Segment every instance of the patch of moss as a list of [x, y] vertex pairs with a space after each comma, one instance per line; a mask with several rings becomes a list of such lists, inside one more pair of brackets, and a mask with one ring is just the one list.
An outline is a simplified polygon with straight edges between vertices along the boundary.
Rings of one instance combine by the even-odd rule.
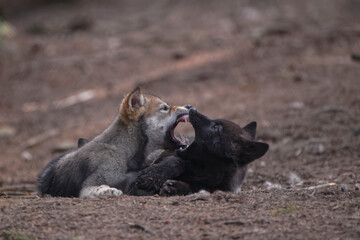
[[8, 231], [4, 231], [4, 238], [8, 240], [35, 240], [36, 238], [30, 235], [17, 230], [6, 230]]
[[276, 209], [272, 211], [272, 214], [281, 214], [292, 213], [296, 212], [297, 208], [296, 205], [288, 205], [288, 206], [281, 208]]

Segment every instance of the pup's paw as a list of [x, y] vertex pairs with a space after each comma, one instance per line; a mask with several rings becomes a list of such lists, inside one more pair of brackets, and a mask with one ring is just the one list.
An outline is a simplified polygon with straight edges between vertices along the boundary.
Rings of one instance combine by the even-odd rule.
[[184, 182], [175, 180], [167, 180], [163, 185], [161, 189], [159, 194], [162, 196], [166, 196], [185, 195], [191, 193], [191, 190], [188, 184]]
[[137, 188], [148, 192], [158, 192], [163, 184], [164, 182], [165, 181], [161, 179], [156, 176], [153, 176], [146, 174], [138, 176], [138, 177], [135, 184]]
[[205, 190], [200, 190], [199, 192], [192, 194], [191, 195], [195, 197], [199, 197], [201, 198], [208, 197], [210, 196], [210, 192], [209, 192]]
[[111, 187], [107, 185], [102, 185], [100, 186], [93, 186], [87, 187], [81, 190], [80, 195], [81, 198], [92, 198], [100, 196], [119, 196], [123, 195], [123, 192], [121, 190], [114, 188]]
[[97, 195], [100, 196], [119, 196], [123, 195], [123, 192], [121, 190], [107, 186], [108, 185], [101, 185], [98, 190], [98, 191]]
[[148, 192], [159, 193], [160, 190], [165, 182], [170, 179], [173, 179], [178, 176], [184, 171], [185, 165], [184, 161], [180, 158], [172, 156], [168, 156], [170, 157], [165, 157], [162, 161], [156, 164], [153, 164], [139, 172], [138, 176], [136, 180], [136, 187], [139, 189], [144, 190]]

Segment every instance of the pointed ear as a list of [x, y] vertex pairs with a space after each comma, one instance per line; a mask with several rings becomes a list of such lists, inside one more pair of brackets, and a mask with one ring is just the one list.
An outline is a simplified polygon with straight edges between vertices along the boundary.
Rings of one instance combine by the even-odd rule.
[[269, 147], [270, 146], [266, 143], [258, 142], [252, 142], [250, 141], [244, 146], [239, 157], [239, 162], [241, 165], [245, 165], [261, 157], [268, 151]]
[[135, 120], [143, 113], [144, 109], [141, 108], [145, 105], [146, 100], [139, 87], [136, 87], [132, 92], [128, 93], [124, 99], [123, 100], [120, 106], [120, 115], [121, 119], [127, 123], [130, 123], [130, 121]]
[[138, 87], [130, 93], [127, 100], [128, 105], [130, 109], [137, 109], [144, 105], [145, 101], [144, 97], [139, 87]]
[[251, 139], [251, 140], [255, 140], [256, 133], [257, 123], [254, 121], [246, 125], [243, 129], [250, 135]]
[[78, 141], [78, 148], [80, 148], [85, 145], [85, 144], [89, 142], [89, 140], [83, 138], [79, 138]]
[[266, 143], [260, 142], [250, 142], [252, 143], [248, 146], [246, 151], [247, 151], [249, 155], [253, 160], [257, 159], [261, 157], [268, 151], [269, 147], [270, 146]]

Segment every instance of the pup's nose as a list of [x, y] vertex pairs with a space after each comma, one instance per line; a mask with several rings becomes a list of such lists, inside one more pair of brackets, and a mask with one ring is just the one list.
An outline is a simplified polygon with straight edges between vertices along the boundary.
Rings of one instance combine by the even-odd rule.
[[190, 110], [190, 114], [192, 112], [193, 113], [197, 113], [197, 109], [194, 107], [193, 106]]
[[184, 107], [188, 109], [192, 108], [193, 107], [189, 104], [185, 105]]

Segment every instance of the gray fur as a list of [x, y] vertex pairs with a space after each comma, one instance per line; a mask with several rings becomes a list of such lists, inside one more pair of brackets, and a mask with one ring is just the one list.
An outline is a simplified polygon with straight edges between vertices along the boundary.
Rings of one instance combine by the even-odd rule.
[[[102, 195], [122, 195], [121, 190], [111, 187], [116, 185], [120, 179], [125, 178], [128, 171], [138, 171], [149, 164], [144, 160], [154, 152], [159, 152], [163, 150], [165, 146], [160, 143], [165, 141], [165, 133], [164, 129], [157, 130], [154, 126], [150, 126], [145, 117], [140, 117], [140, 119], [129, 124], [124, 122], [118, 114], [115, 119], [108, 128], [104, 130], [101, 134], [89, 141], [83, 140], [79, 141], [79, 148], [52, 160], [43, 170], [38, 177], [38, 188], [42, 195], [49, 194], [53, 196], [72, 197], [92, 197]], [[180, 107], [176, 111], [166, 116], [168, 127], [173, 124], [179, 114], [188, 114], [188, 109]], [[152, 144], [147, 140], [155, 138], [161, 138], [161, 140], [157, 140], [156, 144]]]
[[244, 179], [246, 175], [247, 170], [247, 166], [243, 166], [241, 167], [237, 167], [236, 171], [232, 179], [231, 178], [230, 187], [230, 191], [236, 193], [240, 193], [241, 191], [241, 186]]
[[[92, 197], [86, 195], [80, 194], [82, 189], [92, 186], [111, 185], [115, 183], [120, 176], [126, 174], [127, 170], [127, 160], [131, 159], [136, 153], [142, 143], [146, 142], [146, 137], [143, 135], [140, 123], [128, 126], [126, 125], [117, 117], [109, 127], [102, 133], [78, 149], [63, 156], [50, 163], [39, 175], [39, 188], [42, 194], [50, 194], [54, 196], [75, 197]], [[47, 184], [50, 176], [50, 184]]]

